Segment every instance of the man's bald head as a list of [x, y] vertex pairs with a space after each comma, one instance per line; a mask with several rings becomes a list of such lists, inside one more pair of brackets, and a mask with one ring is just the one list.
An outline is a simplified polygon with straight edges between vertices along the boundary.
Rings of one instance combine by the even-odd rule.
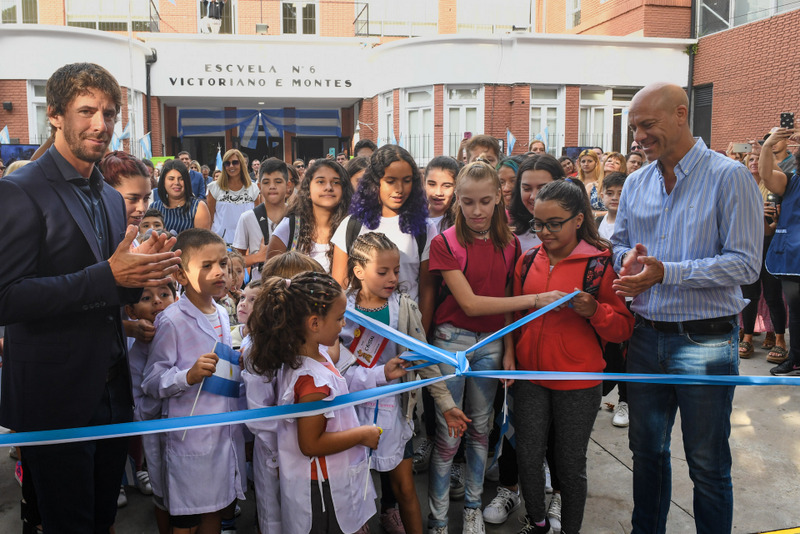
[[658, 82], [646, 86], [636, 93], [631, 103], [631, 107], [644, 102], [651, 106], [670, 112], [674, 110], [679, 106], [683, 106], [688, 110], [689, 105], [688, 96], [684, 89], [677, 85], [662, 82]]
[[692, 147], [694, 142], [689, 123], [689, 104], [687, 94], [680, 86], [666, 83], [655, 83], [642, 88], [632, 99], [628, 116], [630, 128], [634, 135], [634, 140], [642, 146], [649, 161], [666, 158], [676, 161]]

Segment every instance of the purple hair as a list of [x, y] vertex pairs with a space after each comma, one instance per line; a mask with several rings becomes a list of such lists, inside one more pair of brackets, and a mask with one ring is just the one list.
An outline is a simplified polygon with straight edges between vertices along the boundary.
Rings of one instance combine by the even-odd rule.
[[421, 174], [411, 154], [402, 147], [395, 145], [383, 145], [371, 155], [369, 164], [352, 199], [350, 207], [350, 213], [353, 218], [358, 220], [370, 230], [375, 230], [379, 226], [382, 213], [382, 205], [380, 199], [380, 181], [384, 175], [386, 168], [394, 162], [401, 161], [408, 163], [412, 171], [412, 189], [410, 195], [401, 207], [399, 224], [401, 231], [416, 237], [427, 232], [427, 225], [426, 220], [428, 215], [427, 200], [422, 181]]

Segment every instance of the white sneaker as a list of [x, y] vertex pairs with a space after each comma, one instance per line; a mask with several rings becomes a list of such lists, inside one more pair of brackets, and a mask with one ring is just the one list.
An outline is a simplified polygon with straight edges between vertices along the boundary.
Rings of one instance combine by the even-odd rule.
[[465, 508], [463, 514], [463, 534], [485, 534], [485, 527], [482, 513], [479, 508]]
[[448, 527], [446, 526], [442, 526], [438, 527], [429, 527], [427, 532], [429, 533], [427, 534], [448, 534]]
[[505, 487], [500, 486], [496, 496], [485, 508], [483, 512], [483, 518], [485, 522], [493, 524], [502, 524], [507, 520], [509, 515], [519, 507], [521, 503], [519, 492], [513, 492]]
[[617, 427], [629, 427], [629, 411], [627, 402], [619, 402], [616, 407], [614, 415], [612, 420], [612, 424]]
[[543, 466], [545, 477], [545, 493], [549, 494], [553, 493], [553, 489], [551, 479], [551, 475], [550, 471], [549, 466], [545, 459]]
[[117, 505], [119, 509], [120, 508], [124, 507], [128, 504], [128, 500], [126, 495], [125, 488], [124, 486], [121, 486], [117, 501]]
[[144, 495], [152, 495], [153, 491], [151, 486], [149, 473], [145, 470], [135, 472], [135, 484], [138, 490]]
[[547, 514], [551, 529], [555, 532], [561, 532], [561, 512], [562, 502], [560, 493], [554, 493], [551, 499]]

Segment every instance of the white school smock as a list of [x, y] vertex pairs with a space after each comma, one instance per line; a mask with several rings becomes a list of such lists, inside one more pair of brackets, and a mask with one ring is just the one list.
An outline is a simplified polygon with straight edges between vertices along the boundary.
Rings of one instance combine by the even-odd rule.
[[[142, 384], [150, 347], [150, 343], [135, 340], [129, 351], [129, 365], [131, 373], [132, 387], [134, 402], [134, 421], [143, 421], [161, 418], [162, 404], [161, 399], [157, 399], [144, 394]], [[163, 462], [162, 464], [163, 453], [160, 434], [143, 434], [141, 438], [151, 485], [154, 495], [162, 498], [164, 494]]]
[[[254, 477], [257, 513], [259, 529], [262, 533], [281, 534], [280, 489], [279, 481], [277, 436], [278, 420], [267, 420], [265, 421], [252, 421], [245, 423], [255, 437], [253, 456]], [[246, 392], [247, 408], [252, 409], [276, 406], [276, 379], [268, 380], [266, 376], [256, 374], [244, 369], [242, 375]], [[246, 335], [242, 342], [242, 351], [246, 361], [251, 342], [250, 336]], [[251, 367], [245, 362], [246, 369]]]
[[[339, 526], [345, 534], [351, 534], [359, 530], [376, 512], [375, 501], [376, 496], [368, 468], [368, 447], [357, 445], [342, 452], [325, 456], [332, 500]], [[279, 424], [278, 443], [282, 521], [284, 534], [308, 534], [312, 525], [311, 496], [311, 479], [312, 457], [304, 456], [299, 447], [296, 419], [282, 419]], [[278, 372], [278, 405], [295, 404], [295, 385], [299, 377], [309, 375], [317, 387], [328, 386], [331, 392], [326, 401], [348, 393], [345, 379], [335, 374], [321, 363], [301, 355], [301, 365], [295, 370], [286, 365]], [[331, 411], [324, 414], [327, 419], [326, 432], [337, 432], [360, 426], [354, 408], [348, 407]], [[365, 480], [369, 481], [366, 501], [364, 497]], [[331, 360], [323, 353], [324, 358]]]
[[[215, 512], [227, 506], [235, 499], [243, 499], [246, 487], [244, 445], [241, 425], [226, 425], [210, 428], [189, 429], [183, 441], [183, 430], [160, 434], [164, 457], [164, 503], [171, 515], [188, 515]], [[219, 337], [204, 314], [187, 298], [180, 298], [156, 317], [156, 333], [150, 349], [143, 385], [145, 394], [162, 400], [162, 417], [174, 417], [189, 416], [201, 383], [188, 386], [186, 379], [188, 371], [201, 355], [212, 352]], [[217, 395], [201, 391], [194, 411], [195, 415], [221, 413], [236, 411], [239, 399]], [[227, 313], [220, 305], [215, 305], [221, 324], [222, 338], [221, 342], [230, 346], [231, 340]]]
[[[413, 423], [405, 418], [401, 393], [372, 401], [359, 404], [354, 407], [361, 425], [372, 425], [374, 420], [375, 402], [379, 403], [377, 425], [383, 429], [378, 448], [373, 453], [372, 468], [380, 472], [386, 472], [390, 471], [399, 465], [403, 459], [406, 444], [413, 435]], [[398, 292], [394, 292], [388, 300], [389, 306], [390, 327], [396, 329], [398, 325], [399, 303], [400, 297]], [[343, 346], [349, 348], [354, 338], [354, 333], [357, 323], [348, 318], [340, 336], [343, 342]], [[389, 339], [376, 365], [384, 366], [387, 361], [399, 354], [397, 345]], [[352, 291], [348, 296], [347, 307], [352, 310], [356, 308], [355, 304], [357, 293]], [[398, 379], [391, 383], [399, 383]], [[356, 371], [353, 366], [351, 370]]]

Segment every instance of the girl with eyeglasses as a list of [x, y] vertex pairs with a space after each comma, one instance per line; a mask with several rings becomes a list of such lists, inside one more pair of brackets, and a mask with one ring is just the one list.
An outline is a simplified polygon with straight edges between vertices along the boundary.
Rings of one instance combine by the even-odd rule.
[[252, 182], [246, 167], [244, 156], [239, 150], [231, 149], [226, 152], [223, 158], [223, 165], [222, 172], [218, 179], [208, 185], [207, 203], [212, 221], [211, 230], [221, 236], [229, 246], [234, 238], [237, 223], [241, 215], [261, 203], [258, 185]]
[[508, 207], [509, 215], [513, 223], [513, 231], [519, 240], [523, 252], [541, 244], [536, 232], [531, 231], [531, 222], [533, 221], [534, 203], [540, 189], [554, 180], [561, 180], [565, 178], [563, 167], [553, 156], [546, 154], [537, 154], [524, 160], [520, 165], [517, 171], [517, 177], [511, 195], [511, 201]]
[[[532, 226], [543, 244], [525, 253], [517, 263], [514, 278], [514, 295], [534, 295], [534, 310], [543, 307], [579, 288], [581, 292], [571, 301], [521, 327], [515, 334], [516, 368], [522, 371], [600, 372], [604, 369], [603, 346], [606, 342], [619, 343], [629, 339], [633, 329], [633, 317], [611, 286], [616, 275], [613, 269], [610, 243], [599, 236], [588, 197], [583, 186], [570, 180], [556, 180], [544, 186], [536, 196]], [[580, 532], [587, 492], [586, 453], [602, 392], [601, 381], [554, 381], [516, 380], [514, 393], [518, 465], [527, 514], [527, 522], [521, 533], [546, 533], [551, 529], [545, 508], [545, 480], [542, 468], [549, 432], [553, 432], [555, 460], [561, 487], [561, 532]]]

